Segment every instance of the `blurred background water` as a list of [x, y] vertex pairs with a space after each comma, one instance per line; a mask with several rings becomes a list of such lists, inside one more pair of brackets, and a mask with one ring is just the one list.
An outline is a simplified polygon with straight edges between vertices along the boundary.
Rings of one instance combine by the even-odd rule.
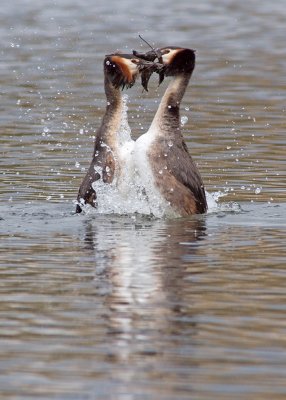
[[[160, 0], [156, 2], [71, 0], [47, 1], [11, 0], [0, 6], [0, 139], [1, 143], [0, 266], [0, 393], [4, 399], [77, 399], [284, 399], [286, 395], [286, 312], [285, 272], [286, 206], [285, 117], [286, 111], [285, 2], [216, 0], [199, 2]], [[80, 182], [90, 161], [95, 133], [105, 108], [102, 65], [103, 56], [116, 50], [148, 49], [138, 38], [138, 32], [155, 46], [175, 45], [197, 49], [196, 69], [182, 105], [183, 129], [190, 150], [198, 165], [209, 193], [223, 192], [222, 208], [203, 216], [172, 220], [155, 220], [133, 215], [73, 215], [75, 199]], [[148, 129], [167, 82], [158, 89], [154, 78], [146, 95], [139, 86], [129, 91], [129, 121], [135, 138]]]

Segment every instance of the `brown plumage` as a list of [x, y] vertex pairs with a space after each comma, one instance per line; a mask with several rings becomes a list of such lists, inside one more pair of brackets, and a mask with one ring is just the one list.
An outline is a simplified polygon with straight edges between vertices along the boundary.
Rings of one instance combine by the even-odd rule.
[[176, 212], [183, 216], [193, 214], [206, 212], [206, 202], [205, 193], [200, 175], [190, 155], [187, 147], [184, 141], [179, 142], [178, 140], [175, 140], [171, 148], [164, 138], [157, 138], [148, 152], [148, 155], [154, 175], [155, 184], [164, 198]]

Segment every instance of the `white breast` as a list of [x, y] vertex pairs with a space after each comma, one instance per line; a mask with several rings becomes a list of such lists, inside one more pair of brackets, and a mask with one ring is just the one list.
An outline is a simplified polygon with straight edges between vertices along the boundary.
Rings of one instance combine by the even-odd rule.
[[159, 191], [155, 185], [155, 182], [152, 169], [147, 155], [150, 148], [153, 144], [155, 137], [155, 133], [151, 129], [146, 133], [139, 137], [135, 143], [134, 150], [134, 166], [136, 174], [135, 179], [136, 179], [136, 183], [146, 195], [150, 207], [150, 211], [157, 217], [161, 217], [167, 213], [165, 212], [169, 209], [169, 205], [161, 195]]
[[148, 187], [153, 184], [153, 175], [150, 163], [147, 156], [148, 151], [152, 145], [154, 138], [153, 133], [149, 131], [142, 135], [136, 140], [134, 150], [134, 165], [136, 170], [140, 176], [143, 187]]
[[131, 186], [133, 185], [134, 179], [134, 152], [135, 142], [131, 140], [126, 142], [120, 147], [118, 156], [119, 160], [118, 159], [119, 169], [119, 175], [117, 179], [117, 185], [118, 189], [123, 196], [127, 196]]

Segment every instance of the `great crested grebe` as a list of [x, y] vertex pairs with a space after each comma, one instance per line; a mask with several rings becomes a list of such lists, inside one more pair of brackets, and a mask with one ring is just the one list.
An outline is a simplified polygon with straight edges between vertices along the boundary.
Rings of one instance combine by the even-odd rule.
[[134, 143], [130, 136], [124, 138], [124, 144], [120, 138], [119, 131], [121, 128], [123, 109], [123, 101], [120, 89], [129, 88], [133, 86], [137, 77], [141, 73], [150, 76], [150, 71], [154, 70], [153, 63], [138, 58], [133, 55], [116, 53], [115, 54], [107, 55], [104, 60], [104, 85], [107, 102], [106, 110], [100, 127], [97, 132], [95, 141], [94, 150], [91, 163], [78, 191], [76, 212], [80, 213], [83, 207], [86, 203], [96, 208], [96, 192], [93, 186], [94, 182], [101, 180], [105, 183], [111, 183], [120, 177], [120, 173], [124, 170], [124, 159], [131, 153]]
[[163, 64], [163, 69], [158, 70], [161, 82], [165, 75], [173, 78], [166, 90], [148, 132], [139, 137], [135, 143], [134, 152], [135, 167], [139, 173], [142, 186], [148, 197], [154, 197], [154, 192], [158, 191], [156, 198], [160, 200], [167, 214], [171, 211], [180, 216], [203, 213], [207, 212], [207, 203], [203, 183], [198, 170], [189, 152], [180, 129], [180, 116], [179, 111], [180, 105], [195, 66], [195, 52], [190, 49], [170, 46], [143, 54], [133, 51], [134, 55], [153, 62], [157, 57]]

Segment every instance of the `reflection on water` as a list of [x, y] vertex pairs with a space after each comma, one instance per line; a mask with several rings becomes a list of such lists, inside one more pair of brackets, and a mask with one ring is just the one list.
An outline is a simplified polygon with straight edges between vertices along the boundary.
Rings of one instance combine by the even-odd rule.
[[285, 216], [285, 208], [267, 205], [243, 205], [244, 211], [236, 214], [221, 213], [184, 219], [168, 220], [152, 220], [137, 216], [104, 216], [84, 217], [67, 213], [64, 206], [47, 206], [41, 205], [2, 207], [3, 224], [2, 242], [6, 251], [0, 258], [2, 279], [1, 296], [1, 390], [7, 395], [65, 398], [156, 398], [161, 399], [194, 398], [281, 398], [285, 395], [285, 325], [284, 321], [285, 309]]
[[[164, 0], [142, 3], [126, 0], [119, 3], [65, 0], [59, 2], [16, 0], [3, 4], [0, 11], [1, 154], [0, 257], [0, 393], [3, 398], [72, 399], [253, 399], [285, 399], [285, 235], [285, 78], [285, 6], [282, 0], [271, 3], [265, 1], [239, 2], [221, 0], [194, 5], [188, 1], [174, 2]], [[117, 48], [129, 51], [140, 46], [137, 36], [138, 31], [155, 45], [175, 44], [197, 49], [197, 66], [183, 104], [182, 115], [189, 118], [183, 130], [209, 192], [223, 191], [225, 206], [205, 216], [171, 220], [146, 219], [138, 215], [73, 215], [73, 201], [91, 155], [93, 139], [105, 106], [102, 81], [102, 58]], [[157, 89], [155, 78], [148, 94], [142, 94], [139, 87], [129, 91], [129, 118], [134, 138], [148, 129], [164, 87]], [[239, 202], [241, 208], [231, 205], [231, 201]]]

